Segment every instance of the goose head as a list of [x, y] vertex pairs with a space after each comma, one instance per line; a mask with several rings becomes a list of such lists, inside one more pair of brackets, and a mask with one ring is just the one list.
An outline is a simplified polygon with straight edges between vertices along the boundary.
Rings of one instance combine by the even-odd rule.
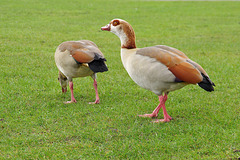
[[109, 31], [113, 33], [119, 37], [121, 41], [121, 47], [124, 48], [131, 49], [136, 48], [135, 39], [135, 35], [134, 31], [132, 27], [127, 21], [120, 19], [113, 19], [110, 23], [100, 29], [104, 31]]
[[64, 76], [59, 70], [58, 80], [62, 88], [62, 92], [65, 93], [67, 92], [68, 80], [66, 76]]

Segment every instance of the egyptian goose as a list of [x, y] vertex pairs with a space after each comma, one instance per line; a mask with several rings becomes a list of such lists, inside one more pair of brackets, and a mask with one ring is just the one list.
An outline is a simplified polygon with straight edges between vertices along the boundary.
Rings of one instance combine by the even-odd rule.
[[102, 53], [94, 42], [87, 40], [82, 40], [78, 41], [67, 41], [60, 44], [57, 48], [55, 54], [55, 62], [59, 70], [59, 74], [58, 79], [62, 88], [62, 92], [65, 93], [67, 90], [67, 84], [69, 80], [69, 85], [71, 92], [71, 101], [64, 102], [67, 103], [75, 103], [77, 102], [75, 98], [74, 99], [73, 89], [73, 85], [72, 78], [91, 76], [94, 81], [93, 84], [95, 91], [96, 95], [96, 99], [95, 102], [89, 102], [92, 104], [97, 104], [100, 102], [97, 88], [96, 73], [99, 72], [103, 72], [108, 70], [108, 69], [104, 61], [106, 61]]
[[162, 108], [163, 110], [164, 119], [157, 119], [153, 122], [167, 122], [173, 119], [168, 115], [165, 107], [165, 103], [169, 92], [179, 89], [189, 84], [197, 84], [205, 90], [210, 92], [214, 90], [213, 86], [215, 86], [207, 74], [201, 66], [195, 62], [191, 60], [182, 52], [174, 48], [167, 46], [163, 45], [159, 45], [150, 47], [140, 48], [136, 48], [135, 38], [135, 34], [133, 29], [129, 23], [123, 20], [119, 19], [115, 19], [105, 26], [100, 29], [104, 31], [109, 31], [115, 34], [120, 38], [121, 42], [121, 59], [124, 67], [133, 81], [143, 88], [151, 91], [159, 96], [159, 104], [154, 111], [150, 114], [138, 115], [141, 117], [157, 117], [160, 109]]

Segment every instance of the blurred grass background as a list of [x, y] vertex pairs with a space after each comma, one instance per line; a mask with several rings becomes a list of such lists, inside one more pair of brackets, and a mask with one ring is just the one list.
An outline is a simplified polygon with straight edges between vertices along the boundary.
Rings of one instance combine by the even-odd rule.
[[[240, 62], [240, 2], [172, 2], [125, 0], [121, 1], [93, 0], [71, 0], [67, 1], [59, 0], [33, 0], [0, 0], [0, 80], [0, 151], [0, 159], [187, 159], [228, 159], [240, 157], [240, 125], [239, 74]], [[158, 99], [156, 95], [137, 86], [129, 77], [121, 64], [120, 55], [120, 42], [117, 36], [110, 33], [100, 31], [100, 28], [116, 17], [129, 21], [136, 33], [137, 47], [143, 47], [163, 44], [177, 48], [186, 53], [188, 57], [202, 65], [216, 85], [215, 92], [208, 93], [197, 86], [188, 86], [170, 94], [166, 106], [169, 114], [175, 119], [169, 123], [152, 124], [150, 119], [136, 117], [138, 114], [149, 113], [158, 105]], [[75, 97], [78, 103], [65, 105], [61, 103], [70, 99], [70, 91], [63, 95], [57, 80], [57, 70], [54, 60], [54, 53], [57, 46], [64, 41], [86, 39], [94, 41], [106, 57], [109, 71], [98, 75], [98, 86], [100, 97], [100, 105], [88, 105], [88, 101], [94, 101], [95, 95], [91, 77], [74, 79], [74, 87]], [[159, 117], [163, 117], [160, 112]]]

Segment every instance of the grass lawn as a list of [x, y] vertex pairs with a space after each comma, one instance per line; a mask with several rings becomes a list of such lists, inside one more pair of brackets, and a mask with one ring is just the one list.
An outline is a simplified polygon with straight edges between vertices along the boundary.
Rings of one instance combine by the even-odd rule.
[[[0, 159], [235, 159], [240, 157], [240, 73], [240, 2], [168, 2], [144, 0], [112, 0], [67, 0], [0, 0], [0, 81]], [[152, 93], [137, 86], [127, 74], [122, 65], [120, 57], [120, 39], [111, 33], [100, 31], [100, 28], [115, 18], [126, 19], [133, 27], [136, 33], [137, 47], [143, 47], [163, 44], [177, 48], [184, 52], [190, 58], [203, 66], [216, 85], [215, 91], [210, 93], [203, 90], [199, 86], [190, 85], [180, 90], [170, 93], [166, 106], [169, 114], [175, 119], [171, 122], [155, 124], [151, 123], [151, 119], [138, 117], [137, 114], [151, 113], [158, 104], [158, 97]], [[78, 103], [65, 105], [64, 101], [70, 100], [70, 90], [65, 95], [61, 93], [61, 88], [57, 80], [58, 71], [54, 59], [54, 53], [56, 48], [62, 41], [86, 39], [94, 41], [106, 57], [109, 72], [101, 73], [97, 77], [100, 100], [100, 105], [90, 105], [87, 103], [96, 99], [91, 77], [74, 79], [74, 89], [75, 97]], [[164, 117], [160, 111], [159, 118]]]

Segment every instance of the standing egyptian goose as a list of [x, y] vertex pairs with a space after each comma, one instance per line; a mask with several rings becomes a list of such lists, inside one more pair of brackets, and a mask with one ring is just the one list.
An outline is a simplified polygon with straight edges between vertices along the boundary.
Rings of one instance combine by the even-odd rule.
[[87, 40], [82, 40], [78, 41], [69, 41], [61, 43], [56, 50], [55, 55], [55, 61], [57, 66], [59, 70], [59, 74], [58, 79], [62, 88], [62, 92], [65, 93], [67, 90], [67, 84], [69, 80], [69, 85], [71, 92], [71, 101], [64, 102], [67, 103], [73, 103], [77, 102], [75, 98], [74, 99], [73, 89], [73, 85], [72, 78], [91, 76], [94, 81], [93, 85], [95, 90], [96, 96], [96, 98], [95, 102], [89, 102], [91, 103], [98, 104], [100, 100], [99, 99], [97, 87], [96, 74], [98, 72], [103, 72], [108, 70], [108, 69], [104, 61], [106, 61], [102, 53], [98, 48], [96, 44], [91, 41]]
[[168, 114], [165, 107], [165, 103], [169, 92], [179, 89], [189, 84], [197, 84], [205, 90], [210, 92], [214, 90], [213, 86], [215, 86], [207, 74], [201, 66], [195, 62], [191, 60], [182, 52], [174, 48], [163, 45], [159, 45], [150, 47], [140, 48], [136, 48], [135, 38], [135, 34], [133, 29], [129, 23], [123, 20], [119, 19], [114, 19], [106, 26], [101, 28], [100, 30], [109, 31], [115, 34], [120, 38], [121, 42], [121, 59], [124, 67], [132, 79], [136, 83], [143, 88], [147, 89], [158, 95], [160, 103], [154, 111], [150, 114], [138, 115], [144, 117], [157, 117], [158, 113], [161, 108], [163, 109], [164, 119], [158, 119], [153, 122], [169, 122], [172, 118]]

